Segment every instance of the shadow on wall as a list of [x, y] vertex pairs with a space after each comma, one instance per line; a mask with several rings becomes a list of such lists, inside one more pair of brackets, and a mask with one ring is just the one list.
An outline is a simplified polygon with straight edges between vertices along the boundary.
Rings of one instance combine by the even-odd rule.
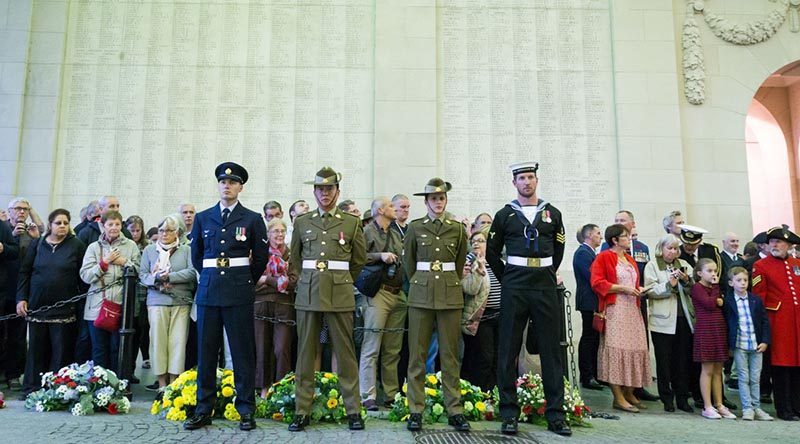
[[756, 93], [750, 105], [746, 120], [745, 135], [753, 232], [759, 232], [774, 226], [785, 223], [794, 229], [800, 221], [800, 203], [798, 199], [800, 188], [798, 181], [798, 150], [800, 150], [800, 61], [785, 66], [777, 71], [764, 82]]

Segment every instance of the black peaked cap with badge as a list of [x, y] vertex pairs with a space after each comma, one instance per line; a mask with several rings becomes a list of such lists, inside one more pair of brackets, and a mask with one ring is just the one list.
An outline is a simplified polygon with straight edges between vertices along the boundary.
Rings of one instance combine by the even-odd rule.
[[215, 175], [218, 181], [229, 179], [237, 181], [243, 184], [247, 182], [249, 176], [247, 170], [242, 166], [233, 162], [224, 162], [217, 166], [215, 170]]

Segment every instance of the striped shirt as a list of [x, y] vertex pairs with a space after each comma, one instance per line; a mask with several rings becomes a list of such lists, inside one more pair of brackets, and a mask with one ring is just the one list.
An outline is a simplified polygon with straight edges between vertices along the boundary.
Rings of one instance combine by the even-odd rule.
[[733, 294], [737, 305], [738, 317], [738, 329], [736, 347], [739, 349], [747, 351], [752, 351], [756, 349], [756, 338], [754, 330], [754, 326], [750, 310], [748, 296], [746, 292], [744, 295]]
[[498, 279], [497, 279], [490, 266], [487, 263], [486, 269], [490, 284], [490, 289], [487, 301], [486, 308], [493, 309], [500, 309], [501, 293], [501, 285]]

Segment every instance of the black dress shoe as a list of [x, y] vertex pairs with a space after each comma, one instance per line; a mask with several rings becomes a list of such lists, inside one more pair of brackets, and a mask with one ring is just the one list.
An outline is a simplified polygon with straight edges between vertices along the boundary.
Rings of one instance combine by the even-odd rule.
[[305, 426], [309, 425], [310, 421], [308, 416], [304, 415], [297, 415], [287, 428], [291, 432], [298, 432], [304, 430]]
[[466, 418], [463, 414], [458, 414], [448, 417], [448, 424], [454, 427], [458, 431], [469, 431], [470, 427], [469, 423]]
[[360, 414], [352, 414], [348, 416], [348, 424], [349, 430], [364, 430], [365, 426], [364, 421]]
[[422, 415], [418, 413], [411, 413], [407, 421], [407, 429], [410, 431], [420, 431], [422, 428]]
[[667, 412], [675, 412], [675, 407], [671, 402], [669, 403], [664, 403], [664, 410]]
[[592, 390], [603, 390], [604, 386], [598, 382], [598, 381], [593, 378], [588, 381], [581, 384], [583, 388], [589, 389]]
[[150, 391], [158, 391], [160, 387], [159, 383], [160, 382], [156, 381], [149, 385], [146, 385], [145, 388]]
[[184, 422], [183, 426], [185, 430], [195, 430], [212, 424], [212, 419], [210, 414], [196, 414]]
[[388, 409], [392, 409], [394, 406], [394, 402], [395, 402], [393, 398], [389, 398], [391, 399], [386, 399], [383, 404], [384, 407]]
[[572, 431], [568, 424], [563, 420], [559, 419], [548, 423], [548, 430], [562, 436], [572, 436]]
[[646, 389], [642, 388], [638, 388], [634, 390], [634, 395], [641, 400], [648, 401], [659, 401], [660, 399], [659, 397], [648, 392]]
[[738, 406], [734, 403], [731, 401], [730, 401], [723, 396], [722, 404], [729, 409], [729, 410], [734, 411], [738, 409]]
[[772, 404], [773, 402], [771, 396], [768, 394], [762, 394], [760, 397], [760, 403], [765, 404]]
[[694, 409], [690, 406], [687, 400], [678, 400], [677, 403], [677, 409], [689, 413], [693, 413]]
[[518, 422], [517, 418], [509, 417], [503, 419], [501, 426], [501, 434], [513, 435], [517, 434], [518, 430]]
[[130, 384], [138, 384], [141, 382], [140, 379], [135, 376], [131, 376], [128, 380]]
[[366, 399], [362, 404], [364, 408], [368, 411], [378, 411], [379, 409], [377, 402], [373, 399]]
[[779, 419], [786, 421], [800, 421], [800, 417], [797, 416], [792, 413], [785, 413], [783, 414], [779, 414], [777, 415]]
[[252, 413], [248, 414], [242, 415], [240, 421], [239, 428], [244, 431], [248, 431], [252, 430], [256, 428], [256, 423]]

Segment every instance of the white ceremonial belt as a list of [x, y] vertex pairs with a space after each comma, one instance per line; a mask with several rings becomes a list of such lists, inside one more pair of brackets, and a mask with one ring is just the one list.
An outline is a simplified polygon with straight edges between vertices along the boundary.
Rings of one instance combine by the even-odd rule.
[[508, 264], [517, 266], [537, 268], [542, 267], [552, 266], [553, 262], [552, 257], [536, 258], [528, 257], [512, 256], [508, 256], [507, 261]]
[[250, 266], [250, 259], [247, 257], [241, 257], [233, 258], [219, 257], [221, 258], [209, 259], [203, 259], [203, 268], [226, 268], [233, 267]]
[[329, 260], [303, 260], [302, 265], [302, 269], [316, 269], [320, 271], [323, 271], [327, 269], [333, 270], [337, 270], [348, 271], [350, 267], [349, 266], [349, 262], [345, 261]]
[[441, 271], [456, 271], [456, 266], [454, 262], [442, 262], [437, 260], [433, 262], [417, 262], [416, 271], [432, 271], [436, 272]]

